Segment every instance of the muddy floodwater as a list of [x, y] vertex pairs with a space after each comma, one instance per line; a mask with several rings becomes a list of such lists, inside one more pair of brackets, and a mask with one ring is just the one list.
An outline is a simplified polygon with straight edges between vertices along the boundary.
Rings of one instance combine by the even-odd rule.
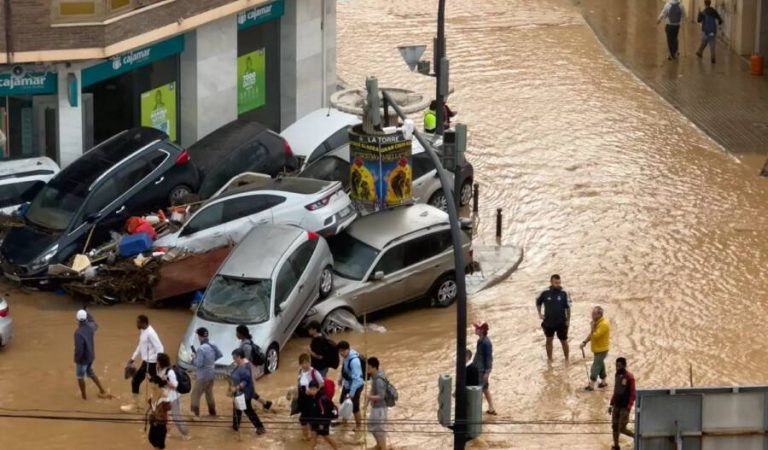
[[[568, 0], [476, 0], [449, 2], [447, 31], [453, 93], [448, 102], [470, 129], [470, 157], [482, 190], [478, 242], [493, 243], [495, 209], [504, 208], [504, 243], [523, 246], [526, 259], [510, 279], [470, 299], [470, 319], [488, 320], [495, 353], [492, 389], [499, 413], [473, 448], [596, 449], [609, 447], [606, 409], [609, 393], [579, 393], [587, 378], [578, 343], [588, 333], [590, 307], [602, 304], [613, 327], [609, 371], [616, 356], [625, 355], [640, 387], [687, 386], [691, 367], [695, 385], [759, 384], [767, 382], [768, 362], [763, 341], [768, 304], [768, 233], [768, 186], [750, 170], [726, 153], [607, 54]], [[6, 287], [17, 334], [12, 345], [0, 353], [0, 414], [65, 415], [79, 419], [66, 421], [0, 418], [0, 449], [146, 448], [142, 423], [95, 422], [92, 417], [118, 417], [120, 400], [126, 400], [129, 384], [122, 380], [122, 367], [136, 344], [135, 315], [145, 309], [129, 305], [92, 309], [101, 327], [97, 334], [95, 370], [118, 400], [96, 400], [80, 401], [71, 362], [75, 303], [53, 294], [27, 294]], [[455, 309], [433, 310], [413, 308], [373, 319], [387, 332], [343, 335], [359, 350], [378, 356], [400, 392], [400, 404], [390, 412], [393, 449], [448, 449], [451, 435], [435, 424], [437, 374], [453, 371]], [[376, 74], [383, 85], [429, 89], [431, 80], [408, 72], [396, 49], [396, 45], [430, 43], [434, 32], [436, 0], [338, 0], [338, 73], [347, 83], [362, 85], [367, 74]], [[308, 449], [284, 413], [265, 417], [269, 434], [256, 438], [244, 432], [241, 442], [227, 427], [226, 418], [217, 423], [192, 423], [192, 441], [169, 438], [169, 449]], [[533, 298], [559, 272], [574, 301], [571, 329], [572, 363], [566, 366], [556, 344], [554, 364], [547, 364]], [[281, 369], [257, 386], [262, 395], [277, 400], [294, 381], [296, 358], [309, 342], [297, 337], [281, 352]], [[147, 312], [173, 357], [191, 313], [181, 309]], [[218, 383], [220, 411], [228, 411], [229, 402]], [[338, 433], [346, 448], [355, 448], [351, 434]]]

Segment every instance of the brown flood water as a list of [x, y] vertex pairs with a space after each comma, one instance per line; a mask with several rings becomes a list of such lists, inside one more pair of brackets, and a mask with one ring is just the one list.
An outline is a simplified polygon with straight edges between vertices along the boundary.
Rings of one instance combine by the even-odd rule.
[[[500, 414], [473, 448], [547, 448], [594, 449], [609, 448], [608, 426], [526, 424], [521, 422], [548, 420], [586, 422], [604, 420], [609, 393], [579, 393], [585, 381], [584, 364], [576, 347], [589, 327], [588, 311], [595, 304], [604, 305], [613, 328], [611, 358], [624, 354], [641, 387], [686, 386], [691, 363], [696, 385], [765, 383], [768, 361], [761, 343], [768, 306], [767, 258], [764, 237], [768, 228], [768, 187], [752, 171], [727, 154], [607, 55], [568, 0], [476, 0], [449, 3], [447, 34], [454, 92], [449, 102], [470, 129], [470, 156], [482, 187], [480, 242], [493, 243], [495, 208], [505, 208], [504, 242], [524, 246], [525, 262], [509, 280], [470, 299], [470, 318], [490, 321], [496, 364], [491, 383]], [[0, 354], [0, 409], [65, 411], [116, 415], [120, 401], [79, 400], [71, 360], [75, 304], [66, 298], [45, 294], [28, 295], [6, 287], [15, 321], [16, 340]], [[450, 373], [453, 363], [454, 309], [443, 310], [408, 310], [376, 319], [388, 332], [343, 335], [366, 354], [379, 356], [401, 395], [399, 406], [391, 411], [394, 449], [441, 449], [450, 447], [450, 435], [434, 423], [437, 374]], [[377, 74], [384, 85], [414, 86], [429, 93], [430, 80], [407, 72], [395, 46], [432, 41], [436, 0], [338, 0], [338, 74], [350, 84], [362, 84], [367, 74]], [[40, 421], [1, 418], [2, 449], [147, 448], [140, 424]], [[113, 393], [125, 399], [130, 387], [121, 377], [122, 366], [137, 342], [132, 318], [144, 308], [125, 305], [92, 309], [98, 321], [96, 371]], [[569, 367], [559, 358], [548, 366], [533, 301], [555, 271], [561, 274], [575, 302], [571, 336], [574, 357]], [[247, 436], [239, 443], [223, 421], [215, 427], [192, 424], [193, 441], [169, 440], [169, 449], [310, 448], [298, 442], [298, 432], [284, 414], [267, 417], [268, 435], [258, 438]], [[296, 357], [308, 343], [297, 337], [282, 351], [282, 368], [257, 386], [265, 396], [278, 399], [293, 382]], [[150, 318], [173, 356], [191, 314], [180, 310], [151, 310]], [[220, 411], [229, 404], [218, 385]]]

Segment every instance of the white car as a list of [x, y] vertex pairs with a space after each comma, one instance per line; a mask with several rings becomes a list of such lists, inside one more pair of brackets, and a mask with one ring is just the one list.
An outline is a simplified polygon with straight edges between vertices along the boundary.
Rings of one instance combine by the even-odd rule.
[[316, 232], [324, 236], [331, 236], [343, 230], [357, 217], [357, 213], [339, 181], [325, 181], [294, 177], [274, 179], [262, 174], [247, 173], [236, 176], [197, 211], [190, 218], [178, 231], [157, 240], [153, 246], [196, 252], [202, 252], [239, 242], [254, 226], [273, 223], [295, 225], [309, 231]]
[[10, 316], [9, 310], [9, 306], [4, 298], [0, 297], [0, 347], [6, 346], [10, 341], [12, 337], [12, 320]]
[[306, 165], [316, 160], [323, 155], [349, 142], [348, 128], [360, 124], [362, 120], [358, 117], [332, 108], [324, 108], [312, 112], [304, 116], [285, 129], [280, 134], [289, 144], [294, 154], [299, 161], [299, 170], [304, 169]]
[[17, 211], [20, 205], [31, 199], [52, 177], [60, 171], [59, 167], [52, 159], [45, 157], [5, 161], [0, 162], [0, 213], [11, 214]]

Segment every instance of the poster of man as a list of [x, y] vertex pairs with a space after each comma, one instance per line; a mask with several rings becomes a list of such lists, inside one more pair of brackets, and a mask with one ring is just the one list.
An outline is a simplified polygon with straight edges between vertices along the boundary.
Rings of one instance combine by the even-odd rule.
[[141, 125], [157, 129], [162, 131], [169, 135], [171, 141], [176, 141], [176, 125], [177, 121], [176, 112], [176, 83], [173, 82], [145, 92], [141, 96]]

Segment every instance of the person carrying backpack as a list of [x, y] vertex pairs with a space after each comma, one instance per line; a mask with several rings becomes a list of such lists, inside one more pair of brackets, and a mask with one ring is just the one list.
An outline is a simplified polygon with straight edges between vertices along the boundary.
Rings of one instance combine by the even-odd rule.
[[718, 27], [718, 25], [722, 25], [723, 21], [716, 9], [711, 6], [711, 0], [705, 0], [705, 9], [698, 12], [697, 22], [701, 24], [702, 28], [701, 39], [701, 44], [696, 54], [700, 58], [702, 58], [704, 49], [709, 45], [710, 46], [711, 62], [713, 65], [716, 61], [716, 38]]
[[157, 373], [160, 380], [159, 384], [163, 391], [163, 398], [167, 400], [171, 407], [171, 418], [181, 435], [183, 440], [187, 440], [191, 439], [186, 425], [182, 419], [180, 403], [180, 395], [181, 391], [189, 392], [189, 384], [188, 375], [184, 374], [187, 378], [185, 381], [187, 389], [183, 389], [176, 368], [171, 366], [170, 357], [164, 353], [158, 353], [157, 358]]
[[387, 436], [386, 427], [388, 408], [394, 406], [397, 399], [397, 392], [394, 387], [388, 381], [384, 372], [380, 367], [380, 363], [377, 357], [371, 357], [367, 359], [367, 374], [369, 375], [371, 382], [370, 392], [366, 400], [365, 408], [371, 407], [368, 418], [368, 431], [372, 433], [376, 441], [378, 450], [387, 450]]
[[342, 387], [340, 399], [341, 404], [347, 399], [352, 400], [355, 423], [355, 433], [361, 432], [362, 418], [360, 411], [360, 399], [364, 384], [363, 376], [364, 370], [364, 360], [358, 352], [350, 348], [350, 344], [346, 341], [340, 341], [337, 347], [340, 355], [343, 359], [341, 377], [339, 383]]
[[308, 325], [307, 330], [312, 339], [310, 343], [309, 350], [311, 357], [311, 365], [325, 378], [330, 368], [338, 369], [340, 360], [336, 344], [322, 334], [319, 322], [313, 321]]
[[255, 382], [259, 374], [263, 373], [262, 369], [266, 361], [265, 356], [258, 345], [253, 342], [252, 337], [247, 326], [243, 324], [237, 326], [236, 331], [236, 335], [240, 343], [239, 349], [243, 350], [246, 360], [250, 363], [253, 385], [254, 385], [253, 400], [261, 404], [265, 411], [269, 411], [273, 403], [260, 397], [255, 390]]
[[322, 386], [324, 386], [314, 379], [309, 382], [305, 393], [309, 401], [308, 405], [309, 409], [307, 419], [309, 423], [312, 434], [312, 450], [316, 448], [318, 436], [322, 437], [325, 442], [334, 449], [338, 450], [338, 445], [330, 435], [331, 422], [335, 417], [336, 408], [331, 399], [326, 395]]
[[191, 394], [191, 410], [197, 418], [200, 414], [200, 399], [204, 392], [208, 409], [210, 416], [217, 416], [216, 411], [214, 395], [215, 361], [222, 357], [223, 355], [219, 348], [215, 345], [209, 342], [207, 329], [203, 327], [196, 329], [196, 334], [200, 344], [198, 349], [192, 347], [193, 353], [192, 364], [196, 369], [196, 379], [194, 387]]
[[657, 19], [657, 23], [661, 23], [662, 20], [665, 20], [665, 29], [669, 53], [668, 60], [672, 60], [676, 59], [679, 53], [679, 43], [678, 38], [681, 25], [685, 15], [685, 11], [679, 0], [668, 0]]
[[313, 399], [307, 395], [307, 388], [313, 380], [324, 390], [325, 382], [321, 373], [310, 365], [310, 354], [303, 353], [299, 357], [299, 368], [297, 376], [298, 408], [300, 414], [299, 419], [300, 424], [303, 430], [304, 440], [310, 440], [312, 432], [309, 419], [312, 413], [313, 404]]

